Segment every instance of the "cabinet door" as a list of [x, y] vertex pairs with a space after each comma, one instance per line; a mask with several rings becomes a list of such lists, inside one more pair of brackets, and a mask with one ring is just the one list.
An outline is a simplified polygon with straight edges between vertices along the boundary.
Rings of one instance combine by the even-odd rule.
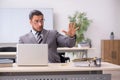
[[102, 57], [103, 61], [105, 61], [115, 64], [119, 64], [120, 66], [120, 40], [102, 40], [101, 48], [102, 50], [101, 49], [102, 53]]
[[112, 43], [113, 49], [111, 49], [111, 51], [112, 63], [117, 64], [119, 64], [119, 40], [113, 40], [113, 45]]
[[102, 55], [102, 60], [108, 62], [112, 63], [111, 50], [112, 49], [111, 46], [112, 46], [111, 43], [113, 43], [109, 40], [102, 40], [101, 44], [102, 42], [101, 47], [102, 51], [101, 49]]

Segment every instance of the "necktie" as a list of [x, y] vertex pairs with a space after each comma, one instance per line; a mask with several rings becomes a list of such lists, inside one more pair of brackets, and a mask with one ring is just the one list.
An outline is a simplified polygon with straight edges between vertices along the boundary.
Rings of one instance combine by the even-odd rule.
[[42, 37], [41, 32], [36, 32], [37, 38], [37, 42], [40, 44], [41, 43], [43, 39], [42, 40], [43, 36]]

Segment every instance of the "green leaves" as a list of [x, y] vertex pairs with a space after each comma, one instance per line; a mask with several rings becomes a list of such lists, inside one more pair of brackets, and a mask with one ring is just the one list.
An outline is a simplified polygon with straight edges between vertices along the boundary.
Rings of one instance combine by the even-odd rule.
[[76, 13], [72, 16], [70, 16], [68, 17], [70, 22], [72, 22], [76, 23], [76, 27], [80, 27], [79, 28], [76, 32], [76, 36], [77, 36], [76, 42], [78, 43], [84, 40], [85, 40], [84, 34], [87, 30], [89, 26], [92, 21], [93, 20], [89, 20], [86, 16], [87, 14], [84, 12], [74, 12]]

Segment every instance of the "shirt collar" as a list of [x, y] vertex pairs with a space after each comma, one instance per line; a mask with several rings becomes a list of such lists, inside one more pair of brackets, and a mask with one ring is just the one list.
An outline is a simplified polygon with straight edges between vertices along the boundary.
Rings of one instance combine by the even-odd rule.
[[36, 32], [36, 31], [32, 29], [32, 32], [35, 36]]
[[[34, 35], [36, 35], [36, 32], [38, 31], [36, 31], [33, 29], [31, 30]], [[43, 31], [43, 29], [41, 32], [42, 35]]]

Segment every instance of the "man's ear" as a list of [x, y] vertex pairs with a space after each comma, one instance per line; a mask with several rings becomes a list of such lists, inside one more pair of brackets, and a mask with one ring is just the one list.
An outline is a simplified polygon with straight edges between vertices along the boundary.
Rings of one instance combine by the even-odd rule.
[[32, 24], [32, 22], [33, 21], [29, 20], [29, 23]]

